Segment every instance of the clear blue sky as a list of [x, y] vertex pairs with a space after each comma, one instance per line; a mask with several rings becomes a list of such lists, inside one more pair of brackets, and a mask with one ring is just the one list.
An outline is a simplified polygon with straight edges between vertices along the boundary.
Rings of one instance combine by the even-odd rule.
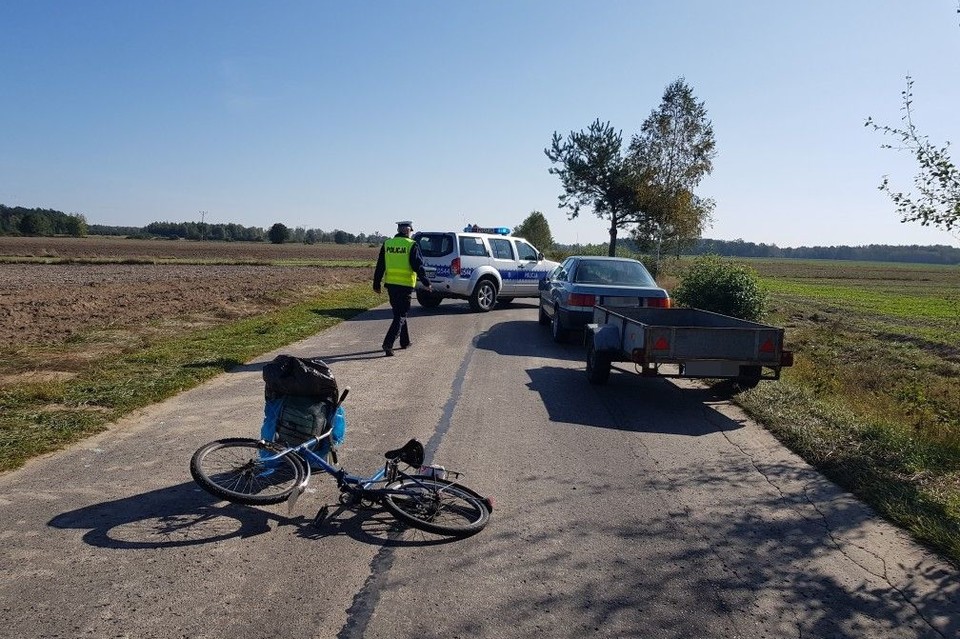
[[898, 125], [906, 74], [914, 77], [915, 121], [936, 143], [960, 140], [960, 25], [956, 0], [815, 0], [802, 2], [649, 0], [575, 2], [552, 0], [311, 2], [263, 1], [4, 0], [0, 5], [0, 203], [83, 213], [90, 223], [138, 226], [154, 221], [205, 220], [268, 227], [279, 220], [288, 226], [392, 234], [395, 220], [411, 218], [419, 229], [456, 229], [468, 223], [516, 226], [534, 209], [544, 213], [558, 242], [606, 242], [606, 224], [587, 210], [574, 222], [557, 205], [560, 186], [543, 152], [553, 133], [584, 129], [596, 118], [611, 122], [629, 140], [661, 98], [666, 85], [682, 75], [706, 106], [716, 131], [718, 158], [698, 194], [716, 200], [715, 220], [705, 237], [789, 245], [960, 244], [958, 237], [902, 222], [877, 184], [885, 173], [902, 189], [911, 188], [914, 165], [908, 155], [879, 148], [883, 137], [863, 126], [867, 117]]

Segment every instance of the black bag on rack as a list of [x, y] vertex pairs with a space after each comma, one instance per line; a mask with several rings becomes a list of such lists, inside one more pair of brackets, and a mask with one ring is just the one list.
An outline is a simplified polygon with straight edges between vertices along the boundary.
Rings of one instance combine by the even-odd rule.
[[263, 367], [266, 399], [271, 399], [285, 395], [306, 396], [336, 402], [339, 396], [337, 383], [328, 365], [320, 358], [303, 358], [281, 354]]
[[[308, 439], [326, 432], [332, 425], [331, 403], [324, 400], [319, 401], [310, 397], [289, 395], [282, 398], [282, 405], [277, 422], [276, 433], [276, 441], [280, 441], [287, 446], [297, 446]], [[329, 450], [330, 440], [326, 439], [321, 442], [316, 452], [323, 454]]]

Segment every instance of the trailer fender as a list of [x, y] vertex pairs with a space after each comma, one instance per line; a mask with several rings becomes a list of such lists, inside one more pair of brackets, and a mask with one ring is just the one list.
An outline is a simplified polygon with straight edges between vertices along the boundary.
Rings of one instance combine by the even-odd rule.
[[615, 352], [620, 350], [620, 332], [618, 327], [613, 325], [608, 324], [601, 326], [594, 324], [587, 324], [587, 331], [593, 342], [594, 349], [598, 352]]

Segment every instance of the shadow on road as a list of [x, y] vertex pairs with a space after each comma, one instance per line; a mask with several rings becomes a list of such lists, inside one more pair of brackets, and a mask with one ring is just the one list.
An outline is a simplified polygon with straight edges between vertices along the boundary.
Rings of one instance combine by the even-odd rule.
[[169, 548], [217, 542], [225, 539], [250, 537], [271, 531], [270, 521], [276, 517], [265, 511], [249, 509], [218, 501], [190, 482], [89, 506], [61, 514], [53, 518], [48, 524], [55, 528], [89, 529], [82, 539], [92, 546], [117, 549]]
[[574, 341], [563, 344], [553, 342], [550, 333], [538, 324], [534, 316], [530, 321], [515, 320], [498, 323], [477, 337], [476, 348], [491, 351], [504, 356], [540, 357], [570, 361], [584, 360], [586, 351]]
[[[58, 515], [48, 522], [49, 527], [63, 529], [89, 529], [83, 537], [84, 542], [92, 546], [122, 550], [173, 548], [214, 543], [233, 538], [249, 538], [288, 526], [294, 526], [298, 537], [315, 540], [334, 535], [345, 535], [357, 541], [377, 546], [419, 546], [449, 543], [450, 539], [431, 535], [404, 526], [379, 507], [364, 507], [348, 508], [338, 504], [328, 505], [329, 515], [317, 526], [312, 514], [286, 517], [286, 504], [261, 508], [238, 505], [218, 500], [191, 483], [177, 485], [85, 507]], [[305, 494], [297, 504], [297, 511], [320, 507]]]
[[[504, 588], [498, 609], [465, 615], [460, 625], [447, 628], [448, 636], [467, 635], [494, 614], [508, 627], [528, 630], [543, 611], [575, 610], [573, 626], [551, 628], [551, 636], [569, 638], [587, 636], [603, 628], [622, 628], [621, 636], [713, 637], [758, 635], [733, 630], [765, 628], [764, 636], [852, 637], [857, 636], [889, 636], [865, 631], [913, 626], [903, 637], [957, 637], [960, 630], [960, 582], [955, 574], [923, 561], [903, 568], [917, 579], [899, 580], [895, 586], [887, 582], [884, 558], [871, 553], [873, 513], [854, 499], [842, 498], [829, 482], [798, 466], [727, 457], [707, 466], [663, 468], [659, 473], [635, 474], [629, 488], [622, 483], [623, 469], [599, 469], [590, 475], [574, 475], [568, 472], [518, 474], [517, 479], [534, 491], [546, 485], [556, 498], [525, 503], [521, 520], [492, 527], [482, 548], [464, 554], [464, 570], [477, 561], [499, 566], [498, 584], [522, 584], [559, 575], [578, 575], [555, 588]], [[624, 509], [638, 497], [658, 495], [672, 507], [654, 516], [640, 511], [616, 521], [597, 517], [591, 508], [615, 507], [611, 489], [616, 485]], [[625, 539], [645, 552], [608, 557], [606, 547], [589, 542], [572, 548], [561, 543], [570, 530], [584, 539]], [[701, 610], [682, 615], [674, 605], [688, 589], [701, 593]], [[527, 534], [523, 521], [548, 521], [563, 512], [561, 530]], [[725, 494], [731, 484], [759, 481], [762, 488], [752, 496]], [[700, 500], [684, 504], [675, 498], [689, 488], [705, 493]], [[806, 487], [801, 493], [776, 488], [798, 482]], [[704, 617], [727, 626], [702, 627]], [[844, 579], [851, 574], [864, 581], [854, 584]]]
[[[411, 319], [420, 316], [436, 316], [449, 315], [472, 314], [473, 312], [466, 303], [460, 304], [453, 303], [429, 309], [420, 306], [414, 301], [408, 315]], [[369, 321], [388, 320], [392, 319], [392, 310], [388, 307], [381, 307], [368, 310], [350, 317], [348, 321]], [[329, 313], [323, 312], [324, 316]]]
[[[742, 424], [713, 411], [705, 404], [722, 398], [711, 388], [681, 389], [665, 379], [645, 378], [629, 373], [614, 375], [608, 385], [593, 385], [588, 382], [584, 370], [547, 366], [526, 370], [531, 380], [527, 385], [529, 389], [538, 393], [551, 421], [638, 432], [652, 432], [675, 435], [700, 436], [721, 431], [729, 431], [741, 428]], [[710, 419], [703, 419], [704, 410], [710, 410]]]

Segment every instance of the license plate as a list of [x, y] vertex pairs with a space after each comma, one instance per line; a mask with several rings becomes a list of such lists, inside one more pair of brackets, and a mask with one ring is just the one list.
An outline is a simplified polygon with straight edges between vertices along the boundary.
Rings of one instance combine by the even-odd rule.
[[631, 308], [637, 308], [641, 306], [641, 299], [636, 297], [618, 297], [612, 296], [610, 297], [602, 297], [599, 303], [604, 306], [610, 307]]

